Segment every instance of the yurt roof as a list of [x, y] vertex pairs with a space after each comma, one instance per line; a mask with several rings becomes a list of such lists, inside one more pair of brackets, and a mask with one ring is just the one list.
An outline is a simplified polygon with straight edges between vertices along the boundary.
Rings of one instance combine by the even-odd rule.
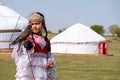
[[[9, 29], [24, 29], [25, 28], [25, 24], [27, 24], [27, 19], [26, 19], [16, 12], [10, 8], [6, 6], [5, 5], [0, 3], [0, 30]], [[20, 26], [17, 26], [18, 25]]]
[[75, 24], [71, 26], [64, 31], [59, 34], [51, 39], [51, 43], [60, 42], [74, 42], [72, 43], [76, 42], [74, 43], [88, 42], [96, 42], [105, 41], [105, 38], [100, 35], [91, 29], [89, 29], [91, 28], [87, 26], [79, 23]]

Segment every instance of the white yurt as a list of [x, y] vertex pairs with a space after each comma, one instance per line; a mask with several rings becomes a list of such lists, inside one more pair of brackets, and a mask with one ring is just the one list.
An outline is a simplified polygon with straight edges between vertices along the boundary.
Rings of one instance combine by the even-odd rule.
[[0, 48], [9, 48], [10, 41], [14, 40], [16, 38], [22, 29], [23, 30], [26, 26], [28, 21], [26, 20], [28, 19], [26, 19], [16, 12], [10, 8], [4, 5], [5, 4], [0, 4]]
[[57, 35], [50, 40], [51, 44], [51, 52], [54, 53], [73, 54], [98, 54], [99, 50], [99, 43], [101, 42], [105, 42], [105, 38], [100, 35], [94, 31], [89, 27], [79, 23], [75, 24], [71, 26], [61, 33]]

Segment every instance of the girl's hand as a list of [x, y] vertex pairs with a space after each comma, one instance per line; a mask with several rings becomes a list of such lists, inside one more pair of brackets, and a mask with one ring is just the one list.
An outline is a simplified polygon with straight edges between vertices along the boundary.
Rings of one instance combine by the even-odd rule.
[[53, 61], [49, 61], [48, 65], [47, 66], [48, 69], [53, 67], [54, 65]]

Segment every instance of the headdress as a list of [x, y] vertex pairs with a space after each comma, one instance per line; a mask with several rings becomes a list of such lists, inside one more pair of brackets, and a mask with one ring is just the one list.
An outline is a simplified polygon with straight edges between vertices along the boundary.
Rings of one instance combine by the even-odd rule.
[[39, 15], [41, 14], [36, 13], [32, 13], [29, 17], [29, 22], [34, 21], [43, 21], [43, 16]]

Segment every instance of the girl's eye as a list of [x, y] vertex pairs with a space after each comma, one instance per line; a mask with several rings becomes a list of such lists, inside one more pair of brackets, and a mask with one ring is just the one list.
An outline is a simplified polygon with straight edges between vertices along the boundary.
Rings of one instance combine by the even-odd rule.
[[39, 25], [41, 23], [39, 22], [37, 23], [32, 23], [29, 25]]

